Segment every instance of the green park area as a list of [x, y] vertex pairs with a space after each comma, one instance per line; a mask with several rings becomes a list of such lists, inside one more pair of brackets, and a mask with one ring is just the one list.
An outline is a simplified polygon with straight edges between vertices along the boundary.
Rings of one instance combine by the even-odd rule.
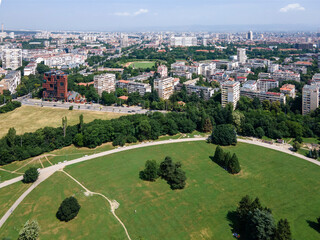
[[[287, 154], [249, 144], [239, 143], [235, 146], [223, 147], [225, 151], [237, 154], [242, 170], [240, 174], [232, 175], [212, 161], [209, 156], [214, 156], [216, 145], [200, 142], [177, 143], [141, 148], [110, 155], [67, 167], [65, 170], [91, 191], [101, 193], [111, 199], [115, 199], [120, 205], [116, 213], [125, 225], [132, 239], [218, 239], [233, 240], [229, 217], [231, 212], [235, 210], [240, 199], [247, 194], [253, 197], [259, 197], [262, 205], [271, 208], [273, 215], [277, 221], [281, 218], [287, 218], [290, 223], [293, 239], [302, 239], [315, 240], [320, 237], [318, 230], [313, 228], [317, 218], [320, 214], [320, 187], [318, 183], [320, 179], [320, 168], [306, 161]], [[106, 200], [98, 196], [85, 196], [84, 191], [80, 186], [61, 172], [57, 172], [47, 180], [39, 185], [19, 206], [1, 229], [0, 237], [17, 238], [19, 230], [27, 220], [37, 219], [41, 228], [40, 239], [127, 239], [121, 226], [110, 213], [110, 208]], [[171, 156], [175, 162], [180, 161], [187, 177], [186, 186], [183, 190], [171, 190], [166, 182], [160, 179], [155, 182], [147, 182], [139, 179], [139, 171], [144, 170], [144, 165], [147, 160], [156, 160], [159, 164], [166, 156]], [[81, 206], [78, 216], [69, 222], [60, 222], [56, 219], [55, 215], [61, 201], [68, 196], [76, 196]], [[0, 205], [4, 204], [5, 199], [0, 198]]]
[[26, 132], [33, 132], [40, 128], [47, 127], [57, 127], [61, 126], [61, 122], [63, 117], [67, 117], [68, 125], [76, 125], [79, 121], [79, 117], [82, 113], [84, 117], [84, 122], [90, 122], [96, 119], [106, 120], [119, 117], [123, 115], [118, 113], [110, 113], [95, 111], [71, 110], [54, 108], [26, 106], [21, 106], [23, 107], [18, 108], [13, 111], [6, 113], [0, 114], [0, 138], [7, 134], [9, 128], [15, 127], [17, 134], [22, 134]]
[[152, 68], [155, 64], [155, 62], [151, 61], [143, 61], [139, 62], [140, 61], [136, 62], [132, 62], [130, 65], [130, 67], [137, 69], [138, 68], [144, 69], [148, 68]]

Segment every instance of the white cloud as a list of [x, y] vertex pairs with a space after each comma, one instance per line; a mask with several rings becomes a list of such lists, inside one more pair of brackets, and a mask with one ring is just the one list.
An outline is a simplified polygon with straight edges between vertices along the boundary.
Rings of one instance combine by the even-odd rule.
[[140, 9], [137, 11], [132, 13], [126, 12], [116, 12], [115, 15], [118, 16], [137, 16], [139, 15], [148, 13], [150, 11], [147, 9]]
[[292, 11], [303, 11], [306, 9], [298, 3], [293, 3], [295, 4], [289, 4], [286, 6], [280, 9], [280, 12], [287, 13], [285, 12]]

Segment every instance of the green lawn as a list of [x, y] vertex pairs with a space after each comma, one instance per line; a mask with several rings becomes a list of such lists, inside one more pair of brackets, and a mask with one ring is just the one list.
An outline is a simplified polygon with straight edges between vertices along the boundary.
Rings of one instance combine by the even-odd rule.
[[[30, 194], [14, 212], [1, 229], [0, 235], [0, 239], [7, 237], [11, 239], [17, 239], [19, 231], [28, 219], [32, 220], [36, 219], [39, 223], [41, 230], [40, 240], [49, 239], [125, 239], [126, 237], [122, 228], [111, 214], [108, 202], [99, 196], [94, 196], [86, 197], [79, 186], [63, 173], [57, 172], [47, 180], [41, 184], [34, 190]], [[75, 196], [78, 200], [81, 208], [77, 217], [68, 223], [62, 222], [56, 219], [55, 215], [62, 200], [70, 196]], [[3, 204], [1, 196], [1, 205]]]
[[155, 64], [155, 62], [145, 61], [141, 62], [134, 62], [130, 64], [130, 67], [137, 68], [143, 68], [141, 69], [152, 68]]
[[[145, 239], [217, 239], [232, 240], [230, 223], [227, 218], [228, 212], [236, 209], [237, 204], [242, 197], [247, 194], [253, 197], [259, 197], [263, 205], [270, 207], [276, 219], [287, 218], [290, 223], [294, 239], [302, 239], [315, 240], [320, 238], [320, 233], [309, 226], [309, 222], [315, 222], [320, 215], [320, 184], [320, 168], [313, 164], [286, 154], [252, 145], [240, 143], [235, 147], [224, 147], [228, 151], [237, 153], [243, 171], [237, 176], [231, 175], [211, 161], [209, 156], [214, 154], [215, 146], [204, 142], [191, 142], [162, 145], [126, 151], [68, 167], [65, 170], [92, 191], [100, 192], [112, 199], [116, 199], [120, 204], [117, 214], [127, 227], [132, 239], [137, 239], [141, 236]], [[92, 206], [88, 203], [88, 199], [81, 194], [79, 187], [59, 173], [45, 182], [28, 197], [4, 226], [3, 230], [9, 237], [16, 237], [14, 227], [19, 228], [28, 219], [37, 218], [41, 224], [46, 226], [40, 239], [49, 239], [50, 234], [57, 239], [79, 239], [87, 234], [92, 234], [92, 239], [112, 239], [105, 236], [112, 236], [116, 239], [126, 239], [118, 237], [122, 233], [117, 224], [110, 228], [107, 221], [111, 221], [104, 215], [105, 211], [98, 210], [100, 214], [95, 217], [106, 217], [99, 223], [81, 212], [76, 220], [70, 222], [70, 229], [64, 225], [60, 225], [54, 217], [55, 212], [64, 197], [75, 193], [79, 198], [82, 206], [87, 206], [85, 212], [90, 215], [106, 202], [97, 202], [94, 197], [89, 198]], [[154, 159], [160, 162], [168, 155], [176, 161], [181, 161], [187, 176], [187, 184], [184, 190], [172, 191], [166, 183], [160, 179], [153, 183], [141, 181], [138, 177], [139, 171], [143, 169], [145, 161], [149, 159]], [[104, 235], [102, 224], [107, 227], [106, 232], [110, 235]], [[75, 226], [79, 231], [74, 231]]]

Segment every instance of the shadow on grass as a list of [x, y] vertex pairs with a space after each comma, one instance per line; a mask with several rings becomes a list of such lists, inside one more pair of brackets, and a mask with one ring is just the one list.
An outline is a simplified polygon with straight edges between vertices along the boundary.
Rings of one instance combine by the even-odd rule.
[[313, 221], [307, 220], [308, 225], [319, 233], [320, 233], [320, 224], [318, 224], [318, 223]]
[[224, 170], [228, 172], [228, 170], [223, 166], [216, 161], [214, 160], [214, 156], [209, 156], [209, 157], [211, 160], [213, 162], [223, 169]]
[[237, 224], [237, 212], [235, 211], [230, 211], [228, 212], [226, 217], [229, 222], [229, 226], [231, 227], [231, 232], [233, 233], [238, 231]]

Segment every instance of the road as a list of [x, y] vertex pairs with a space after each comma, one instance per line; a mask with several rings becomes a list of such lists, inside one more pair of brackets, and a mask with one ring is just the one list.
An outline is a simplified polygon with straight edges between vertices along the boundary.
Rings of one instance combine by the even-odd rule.
[[[188, 138], [184, 139], [166, 140], [164, 141], [143, 143], [126, 147], [123, 147], [83, 157], [73, 160], [54, 165], [40, 170], [39, 178], [36, 182], [32, 184], [30, 188], [23, 193], [0, 220], [0, 229], [2, 226], [10, 216], [12, 213], [19, 205], [29, 193], [41, 183], [57, 171], [62, 170], [64, 167], [75, 164], [101, 157], [120, 152], [139, 148], [165, 144], [176, 143], [188, 142], [199, 141], [205, 141], [207, 138]], [[256, 145], [267, 148], [286, 153], [302, 159], [314, 164], [320, 167], [320, 162], [316, 160], [308, 158], [300, 154], [292, 152], [288, 149], [279, 146], [261, 142], [256, 140], [250, 140], [238, 139], [238, 143], [239, 142]], [[0, 183], [0, 188], [2, 188], [22, 180], [22, 176]]]

